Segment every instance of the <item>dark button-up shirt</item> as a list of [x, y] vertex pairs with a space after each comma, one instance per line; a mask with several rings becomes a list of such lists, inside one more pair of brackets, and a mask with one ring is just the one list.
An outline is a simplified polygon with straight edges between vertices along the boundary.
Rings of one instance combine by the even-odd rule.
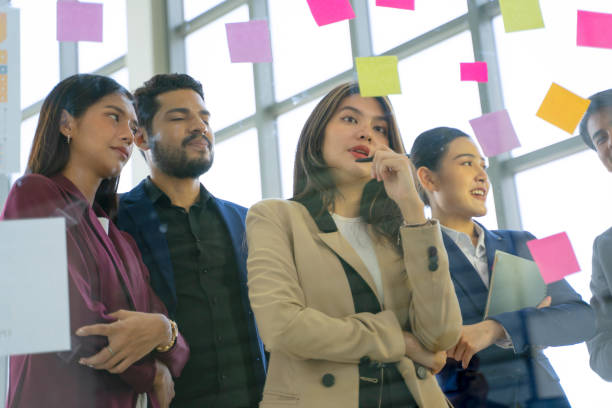
[[145, 185], [146, 191], [159, 217], [162, 230], [166, 235], [174, 276], [178, 301], [176, 320], [191, 349], [191, 357], [184, 369], [181, 377], [175, 380], [176, 395], [172, 407], [253, 407], [257, 405], [258, 394], [252, 364], [253, 358], [250, 351], [247, 323], [241, 301], [238, 269], [229, 232], [208, 191], [202, 185], [199, 198], [187, 211], [183, 208], [173, 205], [167, 196], [149, 178]]

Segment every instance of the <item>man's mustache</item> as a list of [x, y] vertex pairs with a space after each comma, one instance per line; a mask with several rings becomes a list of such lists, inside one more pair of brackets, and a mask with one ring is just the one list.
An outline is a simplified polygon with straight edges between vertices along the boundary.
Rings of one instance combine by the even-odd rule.
[[189, 143], [198, 138], [201, 137], [207, 142], [209, 150], [211, 147], [211, 141], [208, 139], [207, 134], [197, 133], [195, 133], [185, 138], [182, 142], [182, 147], [186, 147]]

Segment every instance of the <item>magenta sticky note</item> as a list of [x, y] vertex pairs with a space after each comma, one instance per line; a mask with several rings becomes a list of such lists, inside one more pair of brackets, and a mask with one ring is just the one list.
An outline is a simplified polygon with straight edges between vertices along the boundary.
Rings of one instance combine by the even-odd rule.
[[562, 232], [542, 239], [528, 241], [527, 245], [539, 269], [543, 279], [547, 284], [563, 279], [567, 275], [580, 271], [580, 267], [573, 249], [566, 232]]
[[612, 49], [612, 14], [593, 12], [578, 10], [577, 15], [577, 45], [582, 46], [604, 48], [608, 48]]
[[486, 62], [475, 62], [471, 63], [460, 63], [460, 69], [461, 81], [467, 81], [488, 82], [488, 70]]
[[231, 62], [233, 63], [248, 62], [255, 63], [272, 61], [272, 54], [268, 21], [264, 20], [254, 20], [252, 21], [226, 24], [226, 31]]
[[409, 10], [415, 10], [415, 0], [376, 0], [376, 6], [386, 7], [393, 8]]
[[474, 131], [476, 137], [484, 153], [488, 157], [492, 157], [502, 153], [507, 152], [517, 147], [521, 146], [511, 121], [509, 114], [507, 110], [502, 110], [495, 112], [486, 114], [478, 118], [470, 120], [470, 124]]
[[57, 6], [57, 40], [67, 42], [87, 41], [96, 42], [102, 42], [103, 36], [103, 4], [99, 3], [85, 3], [74, 1], [58, 1]]
[[309, 7], [317, 25], [321, 26], [341, 21], [355, 18], [355, 15], [349, 0], [307, 0]]

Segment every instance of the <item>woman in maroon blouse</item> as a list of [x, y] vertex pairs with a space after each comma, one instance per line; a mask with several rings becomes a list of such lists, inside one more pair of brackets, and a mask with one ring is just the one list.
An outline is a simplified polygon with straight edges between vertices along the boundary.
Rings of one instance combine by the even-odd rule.
[[[165, 316], [166, 310], [149, 285], [149, 276], [136, 245], [130, 236], [118, 230], [107, 218], [115, 209], [118, 178], [120, 171], [129, 158], [137, 125], [131, 94], [112, 79], [96, 75], [75, 75], [60, 82], [46, 98], [42, 107], [26, 174], [13, 185], [0, 219], [65, 217], [66, 227], [72, 343], [70, 352], [12, 356], [10, 362], [10, 382], [7, 406], [11, 408], [22, 407], [135, 407], [141, 393], [147, 393], [153, 407], [167, 407], [173, 396], [172, 376], [178, 377], [189, 356], [188, 346], [178, 332], [176, 325]], [[44, 313], [45, 304], [40, 304], [40, 310]], [[107, 232], [101, 222], [108, 224]]]

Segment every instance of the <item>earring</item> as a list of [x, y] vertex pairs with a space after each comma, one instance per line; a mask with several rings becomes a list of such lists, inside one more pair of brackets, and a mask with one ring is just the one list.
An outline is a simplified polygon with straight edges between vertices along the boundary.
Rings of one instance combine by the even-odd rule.
[[69, 135], [64, 136], [66, 137], [66, 143], [69, 144], [70, 144], [71, 140], [71, 136]]

